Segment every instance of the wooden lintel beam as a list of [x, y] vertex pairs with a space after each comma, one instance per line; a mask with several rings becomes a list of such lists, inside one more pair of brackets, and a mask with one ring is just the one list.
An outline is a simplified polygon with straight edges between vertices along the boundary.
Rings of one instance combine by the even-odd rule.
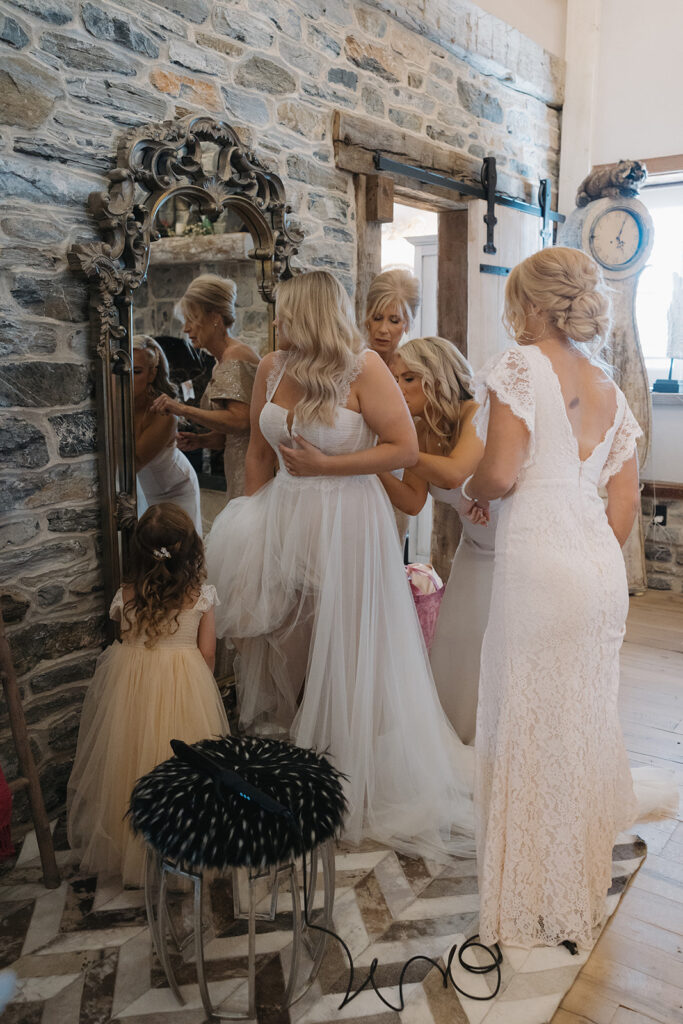
[[[336, 110], [333, 118], [332, 133], [336, 168], [356, 174], [377, 174], [373, 158], [378, 151], [398, 161], [442, 173], [471, 185], [480, 185], [481, 160], [445, 146], [436, 144], [426, 137], [402, 130], [392, 125], [346, 111]], [[533, 194], [536, 184], [498, 170], [498, 189], [514, 197], [529, 202], [535, 199]], [[396, 178], [395, 184], [401, 183], [420, 191], [423, 195], [433, 193], [452, 202], [452, 209], [460, 206], [462, 201], [458, 195], [432, 185], [419, 184], [414, 180]], [[439, 204], [445, 207], [451, 203]]]
[[391, 176], [384, 174], [376, 174], [367, 176], [366, 187], [366, 220], [382, 223], [391, 223], [394, 218], [393, 210], [394, 206], [394, 184]]

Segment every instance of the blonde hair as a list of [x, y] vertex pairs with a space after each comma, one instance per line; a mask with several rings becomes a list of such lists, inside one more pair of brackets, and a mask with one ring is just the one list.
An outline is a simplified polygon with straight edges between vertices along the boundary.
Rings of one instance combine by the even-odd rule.
[[368, 290], [366, 301], [366, 314], [365, 325], [367, 329], [372, 318], [377, 314], [382, 314], [390, 305], [396, 305], [409, 328], [414, 319], [420, 304], [420, 285], [418, 279], [408, 271], [400, 269], [395, 269], [382, 272], [373, 279]]
[[550, 247], [537, 252], [516, 266], [508, 278], [505, 291], [505, 309], [503, 322], [513, 337], [519, 342], [530, 341], [525, 332], [526, 317], [530, 310], [535, 309], [546, 316], [550, 325], [556, 326], [574, 341], [586, 347], [587, 354], [599, 361], [599, 354], [605, 345], [611, 322], [609, 296], [600, 267], [588, 254], [576, 249], [565, 247]]
[[317, 419], [329, 425], [334, 423], [336, 407], [345, 403], [345, 392], [365, 344], [355, 324], [352, 306], [346, 291], [328, 271], [319, 270], [300, 274], [278, 284], [276, 295], [276, 316], [291, 346], [288, 354], [287, 371], [304, 388], [304, 396], [295, 407], [295, 414], [302, 423]]
[[472, 399], [472, 368], [467, 360], [453, 343], [440, 337], [428, 336], [410, 340], [398, 350], [397, 354], [403, 361], [407, 369], [420, 379], [425, 397], [424, 417], [431, 432], [449, 443], [452, 448], [456, 441], [459, 431], [462, 402]]
[[165, 394], [171, 397], [176, 397], [177, 393], [175, 386], [170, 379], [170, 371], [167, 357], [159, 344], [152, 336], [144, 334], [138, 334], [133, 336], [133, 351], [145, 351], [149, 356], [151, 365], [156, 369], [156, 374], [149, 386], [151, 391], [156, 395]]
[[196, 277], [188, 286], [179, 304], [182, 314], [190, 320], [197, 320], [203, 315], [214, 313], [220, 315], [227, 330], [235, 324], [235, 307], [237, 292], [237, 286], [233, 280], [212, 274], [203, 274]]

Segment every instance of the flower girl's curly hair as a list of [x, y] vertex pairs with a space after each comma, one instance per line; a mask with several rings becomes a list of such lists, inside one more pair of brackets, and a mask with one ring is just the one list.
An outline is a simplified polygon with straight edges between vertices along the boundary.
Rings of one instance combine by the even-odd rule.
[[206, 576], [203, 544], [189, 516], [178, 506], [172, 503], [159, 503], [149, 508], [137, 523], [132, 540], [132, 570], [126, 581], [133, 589], [133, 596], [124, 604], [123, 617], [129, 628], [146, 635], [145, 646], [153, 647], [161, 636], [175, 632], [178, 627], [178, 617], [190, 598], [199, 596], [201, 585]]

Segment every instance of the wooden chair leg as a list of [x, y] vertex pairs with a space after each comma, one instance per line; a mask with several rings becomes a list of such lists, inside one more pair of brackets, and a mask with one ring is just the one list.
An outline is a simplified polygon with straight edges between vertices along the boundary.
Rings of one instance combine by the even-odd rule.
[[52, 889], [60, 886], [60, 877], [55, 856], [53, 842], [42, 793], [37, 769], [31, 752], [24, 714], [10, 650], [5, 631], [4, 622], [0, 612], [0, 669], [8, 710], [8, 714], [19, 766], [20, 776], [9, 784], [13, 793], [23, 789], [27, 791], [43, 872], [43, 880], [46, 887]]

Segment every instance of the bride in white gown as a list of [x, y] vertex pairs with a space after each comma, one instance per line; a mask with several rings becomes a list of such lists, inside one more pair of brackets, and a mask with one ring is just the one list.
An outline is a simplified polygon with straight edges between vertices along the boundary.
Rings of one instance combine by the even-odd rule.
[[[498, 524], [491, 610], [483, 645], [476, 733], [476, 804], [481, 938], [487, 945], [497, 940], [525, 947], [573, 941], [584, 947], [592, 946], [592, 930], [602, 920], [611, 879], [612, 848], [619, 831], [648, 816], [669, 814], [677, 804], [676, 788], [664, 777], [643, 795], [639, 770], [631, 777], [618, 717], [619, 656], [628, 608], [628, 590], [621, 546], [629, 535], [639, 499], [635, 441], [641, 432], [621, 391], [588, 356], [609, 328], [608, 305], [598, 266], [583, 252], [551, 247], [535, 254], [512, 271], [506, 287], [506, 320], [519, 343], [498, 356], [475, 380], [475, 397], [482, 407], [474, 421], [487, 437], [483, 461], [461, 490], [485, 510], [489, 498], [503, 496]], [[607, 487], [606, 510], [597, 489]]]
[[261, 360], [254, 385], [250, 447], [247, 456], [247, 497], [232, 500], [216, 519], [207, 543], [208, 573], [222, 600], [216, 611], [217, 634], [232, 638], [240, 649], [239, 692], [242, 726], [283, 727], [296, 744], [328, 752], [333, 764], [347, 776], [347, 837], [356, 842], [367, 835], [408, 853], [437, 856], [473, 854], [472, 759], [451, 728], [439, 704], [403, 566], [391, 506], [376, 475], [415, 462], [419, 450], [412, 421], [391, 373], [376, 354], [364, 350], [345, 291], [328, 272], [314, 271], [279, 284], [276, 308], [280, 350]]

